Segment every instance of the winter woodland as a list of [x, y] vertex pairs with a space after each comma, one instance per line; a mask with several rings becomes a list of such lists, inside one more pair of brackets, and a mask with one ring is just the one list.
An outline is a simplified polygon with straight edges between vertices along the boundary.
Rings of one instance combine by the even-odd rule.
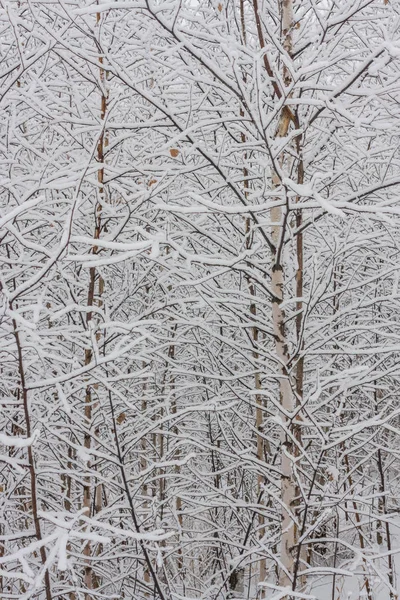
[[400, 0], [39, 0], [0, 0], [0, 600], [397, 600], [400, 591]]

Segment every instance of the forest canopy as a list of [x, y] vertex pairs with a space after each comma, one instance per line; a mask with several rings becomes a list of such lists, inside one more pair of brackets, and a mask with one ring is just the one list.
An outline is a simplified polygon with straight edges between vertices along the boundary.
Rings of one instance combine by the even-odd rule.
[[400, 318], [400, 3], [396, 0], [48, 0], [4, 0], [0, 6], [0, 599], [4, 600], [299, 600], [397, 600], [400, 592], [400, 471], [399, 452]]

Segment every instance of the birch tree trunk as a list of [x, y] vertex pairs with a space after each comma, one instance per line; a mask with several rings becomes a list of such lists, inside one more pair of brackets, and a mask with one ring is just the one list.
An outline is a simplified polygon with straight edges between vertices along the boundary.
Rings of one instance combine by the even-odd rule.
[[[287, 205], [284, 209], [280, 203], [271, 210], [272, 240], [274, 245], [271, 274], [272, 302], [272, 314], [276, 356], [279, 367], [279, 398], [282, 409], [280, 417], [282, 421], [281, 446], [281, 530], [279, 584], [288, 588], [292, 586], [294, 565], [294, 550], [296, 543], [296, 528], [295, 517], [293, 513], [296, 497], [296, 481], [293, 469], [295, 449], [293, 438], [292, 416], [296, 406], [296, 399], [288, 367], [289, 359], [289, 352], [285, 319], [285, 312], [283, 308], [285, 276], [284, 253], [285, 231], [289, 218]], [[292, 49], [293, 5], [292, 0], [283, 0], [281, 8], [283, 47], [290, 57]], [[281, 110], [276, 137], [283, 138], [287, 135], [293, 115], [285, 105]], [[288, 158], [283, 153], [278, 160], [278, 165], [272, 174], [274, 187], [282, 185], [281, 177], [278, 170], [285, 169]], [[291, 84], [291, 76], [289, 71], [285, 65], [283, 71], [283, 78], [286, 88]]]

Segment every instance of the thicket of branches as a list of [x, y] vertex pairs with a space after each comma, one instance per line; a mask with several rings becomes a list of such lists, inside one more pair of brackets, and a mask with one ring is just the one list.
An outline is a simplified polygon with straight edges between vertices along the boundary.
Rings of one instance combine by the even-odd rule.
[[1, 598], [83, 600], [119, 598], [173, 600], [344, 598], [352, 585], [353, 598], [397, 599], [395, 564], [399, 503], [399, 229], [400, 6], [392, 0], [170, 0], [124, 0], [108, 3], [20, 0], [1, 4], [0, 275], [1, 296], [0, 359], [0, 592]]

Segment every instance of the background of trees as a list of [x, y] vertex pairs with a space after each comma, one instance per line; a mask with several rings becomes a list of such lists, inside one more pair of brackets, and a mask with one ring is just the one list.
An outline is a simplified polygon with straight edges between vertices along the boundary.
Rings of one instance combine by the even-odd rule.
[[18, 0], [1, 4], [0, 278], [1, 294], [0, 598], [126, 599], [338, 598], [397, 599], [396, 562], [398, 549], [399, 473], [399, 190], [400, 4], [394, 0], [331, 0], [119, 1], [108, 3]]

